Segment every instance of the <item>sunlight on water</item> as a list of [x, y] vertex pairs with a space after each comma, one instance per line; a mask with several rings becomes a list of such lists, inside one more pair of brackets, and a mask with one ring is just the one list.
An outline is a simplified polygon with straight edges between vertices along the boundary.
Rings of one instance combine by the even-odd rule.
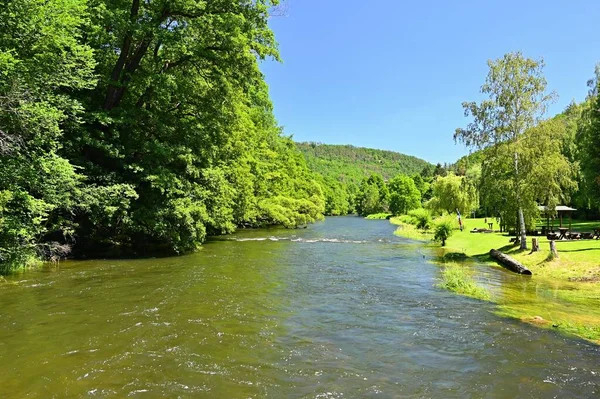
[[[199, 397], [232, 398], [264, 397], [289, 398], [418, 397], [452, 398], [477, 397], [592, 397], [600, 395], [600, 352], [597, 346], [494, 314], [494, 305], [461, 297], [435, 287], [440, 268], [426, 261], [434, 255], [420, 244], [392, 236], [394, 227], [386, 221], [366, 221], [356, 217], [332, 218], [302, 230], [251, 230], [209, 241], [199, 253], [184, 257], [146, 260], [70, 262], [9, 278], [0, 288], [0, 398], [49, 397]], [[553, 293], [494, 270], [479, 277], [508, 302], [533, 302]]]

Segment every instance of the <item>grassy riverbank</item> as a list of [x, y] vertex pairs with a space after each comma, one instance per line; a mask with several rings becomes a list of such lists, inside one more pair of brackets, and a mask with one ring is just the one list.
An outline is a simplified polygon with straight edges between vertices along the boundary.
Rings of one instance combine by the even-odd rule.
[[[448, 241], [444, 253], [465, 253], [465, 259], [495, 267], [499, 267], [489, 256], [490, 248], [498, 249], [516, 259], [532, 271], [533, 277], [522, 277], [537, 285], [534, 294], [521, 290], [516, 287], [503, 287], [492, 295], [491, 300], [498, 304], [498, 313], [548, 328], [556, 328], [600, 344], [600, 240], [559, 241], [556, 243], [559, 255], [559, 259], [549, 259], [549, 241], [544, 237], [539, 237], [541, 251], [531, 254], [529, 250], [523, 251], [509, 242], [510, 237], [503, 233], [469, 233], [474, 228], [487, 228], [484, 219], [466, 219], [464, 232], [455, 231]], [[433, 238], [433, 233], [420, 231], [413, 226], [401, 224], [395, 233], [408, 238], [429, 241]], [[579, 231], [591, 231], [597, 225], [586, 223], [573, 223], [573, 229]], [[397, 225], [401, 222], [396, 217], [391, 221]], [[529, 247], [532, 239], [528, 236]]]

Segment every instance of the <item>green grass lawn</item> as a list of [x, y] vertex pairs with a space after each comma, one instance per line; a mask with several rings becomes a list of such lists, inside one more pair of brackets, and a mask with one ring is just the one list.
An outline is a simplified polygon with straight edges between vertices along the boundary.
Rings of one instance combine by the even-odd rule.
[[[488, 254], [491, 248], [497, 249], [515, 258], [537, 275], [568, 281], [573, 280], [590, 280], [597, 274], [600, 281], [600, 240], [567, 240], [555, 241], [560, 258], [550, 262], [546, 260], [550, 252], [549, 241], [545, 236], [537, 236], [540, 243], [540, 252], [530, 254], [529, 250], [521, 251], [518, 245], [514, 245], [509, 242], [510, 238], [506, 233], [471, 233], [472, 228], [487, 228], [484, 219], [466, 219], [464, 223], [466, 228], [462, 232], [456, 231], [447, 242], [447, 248], [454, 251], [463, 252], [468, 256], [477, 258], [483, 261], [491, 261]], [[595, 228], [600, 228], [600, 222], [589, 222], [573, 221], [572, 230], [581, 232], [591, 231]], [[528, 248], [531, 248], [531, 236], [528, 236]]]
[[[452, 236], [447, 241], [445, 253], [464, 253], [468, 258], [476, 260], [475, 265], [488, 265], [497, 267], [497, 263], [489, 256], [490, 249], [497, 249], [514, 258], [532, 271], [534, 281], [539, 282], [539, 293], [525, 293], [517, 287], [511, 286], [502, 287], [502, 292], [491, 299], [498, 304], [498, 313], [548, 328], [557, 328], [565, 332], [574, 334], [600, 344], [600, 240], [568, 240], [556, 241], [559, 259], [549, 259], [549, 242], [546, 237], [538, 236], [540, 244], [540, 252], [530, 253], [532, 236], [527, 237], [529, 250], [521, 251], [518, 246], [510, 243], [510, 236], [506, 233], [470, 233], [473, 228], [483, 229], [489, 228], [484, 219], [464, 219], [464, 231], [455, 230]], [[392, 218], [392, 223], [399, 224], [396, 234], [417, 240], [432, 241], [433, 233], [420, 231], [411, 225], [404, 225], [396, 218]], [[585, 232], [600, 227], [600, 222], [586, 222], [574, 220], [572, 224], [572, 231]], [[568, 221], [563, 220], [563, 224], [568, 226]], [[494, 229], [498, 228], [494, 219]], [[540, 221], [540, 226], [546, 221]]]

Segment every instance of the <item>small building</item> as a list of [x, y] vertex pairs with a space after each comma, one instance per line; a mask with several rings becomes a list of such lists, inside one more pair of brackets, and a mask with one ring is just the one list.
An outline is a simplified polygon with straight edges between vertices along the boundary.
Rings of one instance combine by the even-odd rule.
[[554, 219], [554, 215], [557, 213], [560, 221], [560, 228], [564, 227], [563, 226], [563, 215], [568, 213], [569, 219], [569, 230], [571, 229], [572, 219], [572, 212], [577, 210], [567, 206], [561, 205], [557, 205], [553, 211], [546, 206], [538, 206], [538, 208], [541, 213], [546, 215], [547, 219], [547, 227], [550, 231], [550, 219], [552, 216], [552, 222]]

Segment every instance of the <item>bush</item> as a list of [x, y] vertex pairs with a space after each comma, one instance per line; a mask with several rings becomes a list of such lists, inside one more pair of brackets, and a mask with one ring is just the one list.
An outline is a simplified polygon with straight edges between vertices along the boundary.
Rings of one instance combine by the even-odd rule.
[[445, 246], [446, 241], [452, 234], [456, 226], [456, 222], [452, 216], [448, 216], [437, 219], [434, 224], [434, 241], [441, 242], [442, 246]]
[[397, 217], [399, 221], [403, 224], [405, 224], [416, 225], [417, 221], [413, 216], [407, 215], [402, 215]]
[[376, 213], [374, 214], [369, 214], [368, 216], [364, 217], [369, 220], [382, 220], [389, 219], [392, 215], [388, 213]]
[[409, 211], [408, 214], [415, 222], [411, 224], [415, 224], [417, 228], [421, 229], [426, 230], [430, 229], [431, 227], [432, 220], [430, 212], [425, 209], [422, 208]]

